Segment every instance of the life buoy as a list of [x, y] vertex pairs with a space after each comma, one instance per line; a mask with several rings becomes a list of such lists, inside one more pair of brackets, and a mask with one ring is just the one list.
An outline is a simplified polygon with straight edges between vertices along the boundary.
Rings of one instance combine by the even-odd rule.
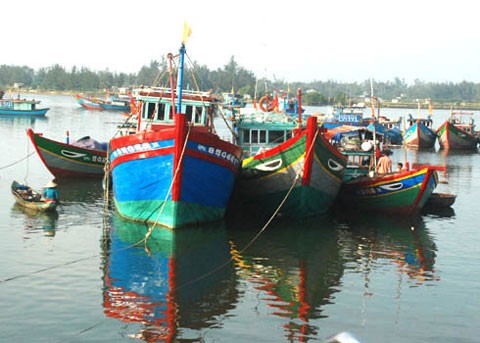
[[259, 105], [261, 110], [265, 112], [272, 112], [275, 108], [275, 103], [274, 99], [270, 96], [268, 95], [264, 95], [259, 101]]

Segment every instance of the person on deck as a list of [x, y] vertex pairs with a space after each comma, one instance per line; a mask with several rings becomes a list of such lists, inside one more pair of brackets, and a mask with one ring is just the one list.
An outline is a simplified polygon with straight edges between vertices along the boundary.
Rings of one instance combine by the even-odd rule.
[[391, 173], [392, 171], [392, 162], [390, 158], [389, 159], [389, 154], [388, 152], [384, 152], [378, 161], [377, 166], [377, 173], [382, 174]]
[[397, 164], [397, 168], [396, 172], [402, 172], [406, 171], [406, 167], [405, 169], [402, 162], [398, 162]]
[[51, 180], [45, 187], [43, 192], [43, 196], [46, 200], [47, 202], [52, 201], [58, 202], [59, 200], [59, 194], [57, 188], [56, 190], [57, 184], [53, 181], [55, 180]]

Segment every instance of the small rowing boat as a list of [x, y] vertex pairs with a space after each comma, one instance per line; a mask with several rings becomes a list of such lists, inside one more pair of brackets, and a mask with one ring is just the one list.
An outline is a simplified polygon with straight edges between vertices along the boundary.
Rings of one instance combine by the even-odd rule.
[[27, 185], [20, 182], [14, 180], [11, 186], [11, 190], [17, 202], [20, 206], [34, 210], [41, 211], [52, 211], [56, 209], [57, 205], [57, 201], [48, 201], [38, 192], [33, 189]]

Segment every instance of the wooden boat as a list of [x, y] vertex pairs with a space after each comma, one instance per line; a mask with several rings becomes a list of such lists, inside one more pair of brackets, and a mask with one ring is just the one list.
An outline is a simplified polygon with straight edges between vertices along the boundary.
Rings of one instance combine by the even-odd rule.
[[441, 149], [476, 149], [479, 141], [479, 133], [474, 131], [475, 125], [474, 123], [473, 112], [455, 111], [451, 111], [450, 117], [436, 131]]
[[433, 122], [431, 118], [433, 110], [431, 100], [429, 100], [428, 105], [429, 113], [427, 118], [421, 118], [421, 106], [419, 101], [418, 104], [418, 118], [414, 119], [410, 113], [407, 120], [409, 126], [405, 128], [405, 132], [403, 136], [404, 140], [404, 145], [410, 148], [423, 149], [430, 149], [434, 147], [436, 140], [437, 136], [432, 126]]
[[415, 119], [410, 115], [410, 119], [407, 119], [408, 124], [408, 128], [406, 128], [403, 138], [404, 138], [404, 145], [411, 148], [424, 149], [430, 149], [434, 147], [437, 137], [436, 132], [432, 128], [432, 124], [433, 122], [430, 116], [427, 118], [419, 118]]
[[383, 135], [383, 145], [401, 145], [403, 142], [403, 137], [400, 128], [400, 120], [390, 120], [385, 117], [379, 117], [378, 121], [372, 122], [367, 126], [367, 129], [372, 132]]
[[438, 193], [434, 192], [436, 193], [432, 193], [426, 205], [430, 207], [439, 208], [444, 208], [451, 207], [454, 203], [456, 199], [456, 195], [449, 193]]
[[[113, 191], [115, 206], [120, 215], [130, 220], [150, 222], [171, 228], [219, 220], [223, 218], [233, 190], [234, 183], [240, 163], [241, 147], [220, 138], [215, 132], [213, 116], [217, 100], [211, 93], [196, 91], [187, 91], [182, 89], [183, 79], [183, 63], [186, 45], [182, 44], [179, 57], [178, 84], [176, 91], [169, 88], [155, 87], [141, 89], [134, 93], [140, 111], [136, 134], [111, 139], [110, 144], [111, 148], [110, 161], [113, 184]], [[172, 73], [173, 55], [169, 55], [170, 72]]]
[[11, 187], [11, 191], [14, 196], [17, 203], [19, 205], [26, 208], [37, 211], [52, 211], [56, 209], [57, 205], [57, 201], [46, 201], [42, 196], [42, 195], [25, 184], [21, 183], [17, 181], [13, 181]]
[[222, 101], [220, 105], [221, 109], [231, 110], [229, 111], [233, 110], [243, 108], [247, 105], [241, 94], [235, 93], [233, 89], [232, 88], [232, 92], [225, 92], [221, 94], [222, 96]]
[[71, 144], [61, 142], [46, 138], [40, 133], [36, 133], [29, 127], [27, 134], [35, 148], [38, 155], [45, 166], [56, 178], [71, 177], [83, 178], [84, 177], [93, 177], [102, 178], [104, 174], [104, 168], [107, 157], [107, 145], [104, 143], [99, 143], [93, 140], [89, 137], [84, 137]]
[[365, 211], [378, 213], [393, 214], [412, 215], [420, 212], [427, 202], [437, 185], [438, 181], [438, 176], [436, 171], [440, 167], [430, 166], [420, 166], [415, 169], [393, 173], [383, 174], [379, 174], [375, 173], [372, 161], [374, 160], [372, 152], [356, 151], [346, 151], [342, 152], [348, 157], [349, 162], [346, 169], [344, 181], [339, 196], [339, 205], [345, 210]]
[[[269, 121], [268, 113], [265, 117], [250, 122], [239, 122], [238, 127], [240, 143], [245, 152], [252, 152], [257, 154], [243, 160], [241, 169], [236, 188], [236, 201], [247, 206], [252, 205], [261, 212], [271, 214], [282, 204], [281, 213], [286, 216], [295, 217], [305, 217], [325, 213], [333, 204], [341, 185], [346, 160], [323, 136], [317, 124], [317, 117], [308, 117], [306, 128], [298, 127], [294, 130], [289, 122]], [[300, 115], [298, 122], [302, 122]]]
[[13, 116], [30, 116], [41, 117], [45, 116], [49, 109], [50, 108], [38, 108], [37, 105], [41, 103], [41, 101], [33, 99], [30, 100], [17, 98], [16, 99], [10, 98], [12, 99], [0, 99], [0, 115]]
[[347, 125], [354, 126], [361, 126], [366, 127], [371, 122], [371, 118], [364, 118], [364, 107], [358, 107], [348, 106], [346, 107], [342, 106], [338, 106], [334, 108], [332, 114], [324, 119], [322, 123], [323, 127], [327, 129], [331, 129], [335, 128], [339, 126]]
[[87, 97], [76, 94], [75, 97], [78, 103], [83, 107], [90, 110], [120, 111], [129, 112], [130, 110], [130, 97], [126, 96], [109, 96], [103, 99], [94, 97]]

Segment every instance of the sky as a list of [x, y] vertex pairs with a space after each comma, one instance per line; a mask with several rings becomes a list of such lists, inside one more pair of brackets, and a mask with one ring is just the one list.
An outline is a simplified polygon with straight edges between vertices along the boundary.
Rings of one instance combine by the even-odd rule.
[[184, 22], [188, 23], [192, 31], [186, 45], [187, 53], [190, 59], [213, 70], [225, 66], [232, 56], [240, 66], [255, 73], [258, 78], [306, 82], [332, 80], [342, 82], [361, 82], [367, 80], [390, 81], [397, 77], [411, 84], [417, 79], [424, 82], [480, 82], [480, 31], [477, 2], [469, 0], [444, 1], [414, 0], [393, 1], [389, 0], [289, 0], [239, 0], [178, 0], [169, 2], [164, 0], [85, 0], [81, 1], [49, 0], [25, 0], [2, 2], [2, 13], [13, 13], [2, 17], [2, 46], [0, 50], [0, 64], [26, 66], [37, 69], [58, 64], [69, 70], [74, 66], [99, 71], [108, 69], [113, 72], [137, 73], [141, 67], [155, 60], [159, 61], [170, 52], [176, 53], [180, 47]]

